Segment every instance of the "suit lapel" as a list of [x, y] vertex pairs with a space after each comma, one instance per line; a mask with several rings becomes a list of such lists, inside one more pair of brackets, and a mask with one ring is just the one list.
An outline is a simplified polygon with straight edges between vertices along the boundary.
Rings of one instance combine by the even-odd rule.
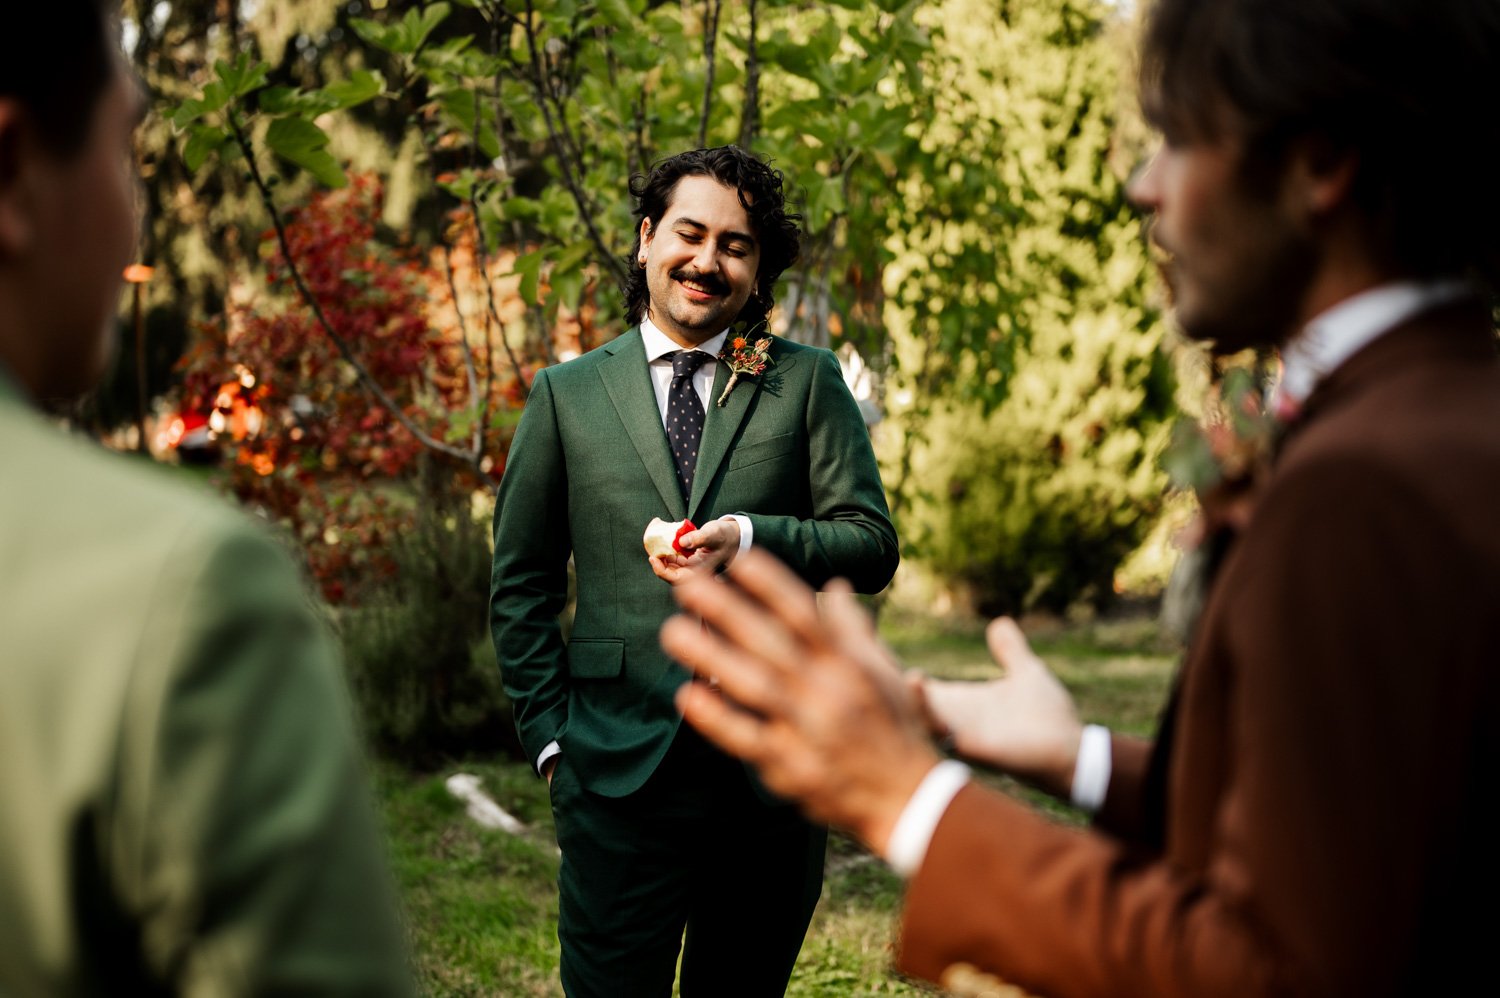
[[600, 376], [642, 464], [658, 491], [663, 502], [674, 518], [683, 518], [686, 514], [655, 396], [648, 369], [643, 345], [638, 329], [633, 329], [604, 347], [612, 355], [599, 365]]
[[703, 438], [701, 442], [692, 491], [688, 505], [689, 517], [696, 516], [708, 488], [728, 455], [729, 449], [748, 413], [752, 402], [761, 390], [763, 378], [789, 370], [791, 362], [776, 347], [780, 340], [773, 340], [772, 353], [774, 364], [760, 377], [741, 377], [721, 408], [716, 404], [729, 380], [729, 365], [722, 361], [718, 361], [714, 384], [708, 400]]

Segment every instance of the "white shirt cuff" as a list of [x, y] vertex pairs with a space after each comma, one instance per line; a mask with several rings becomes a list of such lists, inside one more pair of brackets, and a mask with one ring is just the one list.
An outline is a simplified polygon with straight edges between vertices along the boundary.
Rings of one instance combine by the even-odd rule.
[[546, 762], [554, 756], [561, 754], [560, 744], [555, 740], [548, 743], [541, 752], [536, 761], [536, 768], [538, 775], [543, 775], [543, 768]]
[[952, 759], [941, 761], [928, 772], [901, 813], [886, 845], [884, 859], [893, 871], [904, 878], [912, 877], [921, 866], [935, 829], [952, 800], [969, 780], [970, 769], [962, 763]]
[[739, 514], [727, 514], [719, 518], [723, 520], [733, 520], [738, 524], [740, 535], [739, 547], [736, 553], [736, 557], [745, 553], [750, 548], [753, 541], [753, 526], [747, 516]]
[[1110, 733], [1106, 727], [1094, 724], [1086, 726], [1083, 731], [1078, 750], [1071, 790], [1072, 804], [1092, 814], [1098, 811], [1105, 799], [1111, 774], [1112, 752]]

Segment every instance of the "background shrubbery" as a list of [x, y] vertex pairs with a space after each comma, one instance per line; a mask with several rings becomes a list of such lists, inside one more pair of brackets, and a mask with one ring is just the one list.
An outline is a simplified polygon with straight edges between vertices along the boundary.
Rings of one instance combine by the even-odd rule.
[[410, 528], [390, 536], [385, 551], [395, 569], [360, 592], [358, 603], [341, 609], [336, 615], [353, 689], [368, 739], [386, 755], [423, 768], [468, 752], [519, 753], [509, 705], [502, 688], [486, 626], [491, 557], [487, 525], [470, 507], [434, 502], [418, 506]]
[[[941, 336], [917, 315], [892, 323], [897, 370], [892, 374], [894, 418], [882, 437], [907, 551], [962, 608], [988, 615], [1106, 605], [1116, 594], [1118, 569], [1156, 522], [1167, 481], [1158, 464], [1175, 411], [1173, 367], [1163, 349], [1164, 332], [1137, 218], [1125, 200], [1124, 177], [1144, 146], [1139, 123], [1123, 95], [1129, 70], [1124, 26], [1090, 3], [948, 1], [942, 10], [967, 29], [946, 34], [950, 86], [970, 96], [932, 123], [936, 136], [993, 132], [992, 157], [970, 169], [971, 179], [1018, 191], [1011, 216], [976, 223], [991, 233], [992, 287], [1006, 295], [1006, 325], [988, 336], [1009, 362], [1005, 380], [987, 384], [987, 373], [943, 356]], [[950, 311], [965, 315], [971, 288], [937, 287]], [[911, 255], [927, 247], [914, 242], [896, 266], [922, 267]]]

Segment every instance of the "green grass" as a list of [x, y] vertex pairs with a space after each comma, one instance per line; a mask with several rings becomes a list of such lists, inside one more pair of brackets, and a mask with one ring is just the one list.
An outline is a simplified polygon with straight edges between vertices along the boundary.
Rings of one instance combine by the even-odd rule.
[[[524, 762], [468, 761], [431, 774], [412, 773], [387, 763], [376, 768], [377, 785], [424, 988], [433, 996], [558, 996], [555, 881], [557, 858], [546, 788]], [[891, 950], [902, 891], [900, 880], [848, 839], [835, 833], [830, 839], [824, 889], [787, 994], [799, 998], [930, 994], [924, 987], [900, 979], [891, 971]], [[1073, 624], [1028, 624], [1032, 644], [1076, 696], [1084, 719], [1139, 733], [1151, 732], [1177, 656], [1148, 617]], [[983, 679], [995, 675], [980, 627], [886, 620], [881, 630], [905, 663], [947, 678]], [[479, 775], [488, 794], [529, 826], [522, 838], [477, 826], [444, 787], [444, 778], [461, 770]], [[1061, 821], [1081, 824], [1084, 815], [1000, 777], [982, 773], [979, 778], [1023, 797]]]

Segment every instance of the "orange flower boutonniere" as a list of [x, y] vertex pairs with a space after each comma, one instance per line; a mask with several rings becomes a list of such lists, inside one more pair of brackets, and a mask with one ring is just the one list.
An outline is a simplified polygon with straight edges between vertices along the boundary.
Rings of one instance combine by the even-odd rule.
[[716, 404], [721, 408], [725, 405], [729, 395], [742, 375], [754, 377], [762, 374], [773, 361], [768, 353], [773, 340], [768, 334], [752, 342], [744, 335], [736, 335], [727, 340], [718, 357], [729, 365], [730, 377]]

